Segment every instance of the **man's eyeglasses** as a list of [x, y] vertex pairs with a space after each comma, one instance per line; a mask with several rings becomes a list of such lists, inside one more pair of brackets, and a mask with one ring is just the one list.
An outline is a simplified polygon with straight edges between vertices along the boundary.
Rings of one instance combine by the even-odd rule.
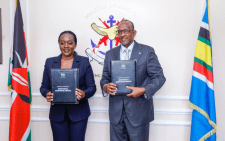
[[122, 32], [125, 34], [127, 34], [132, 31], [134, 30], [131, 29], [125, 29], [121, 30], [117, 30], [117, 34], [122, 34]]

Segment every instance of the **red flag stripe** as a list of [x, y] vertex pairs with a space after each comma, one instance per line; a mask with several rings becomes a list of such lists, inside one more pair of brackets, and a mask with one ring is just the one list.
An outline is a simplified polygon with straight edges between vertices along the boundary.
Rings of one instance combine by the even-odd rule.
[[18, 95], [17, 96], [13, 103], [11, 107], [10, 116], [10, 123], [9, 140], [12, 141], [21, 141], [21, 140], [29, 125], [30, 121], [30, 105], [22, 101]]
[[194, 62], [194, 66], [193, 70], [205, 76], [209, 81], [213, 83], [213, 73], [207, 69], [206, 70], [205, 66], [202, 65], [197, 62]]

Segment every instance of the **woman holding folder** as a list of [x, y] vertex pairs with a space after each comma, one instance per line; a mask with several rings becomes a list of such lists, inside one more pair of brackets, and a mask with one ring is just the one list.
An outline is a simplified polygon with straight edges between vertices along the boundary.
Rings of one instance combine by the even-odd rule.
[[76, 36], [73, 32], [69, 31], [65, 31], [60, 34], [58, 41], [61, 52], [60, 56], [53, 57], [46, 60], [45, 65], [42, 82], [40, 89], [41, 94], [46, 98], [48, 102], [53, 101], [53, 93], [51, 93], [51, 69], [53, 68], [62, 69], [66, 69], [79, 68], [79, 89], [76, 89], [76, 93], [79, 104], [57, 104], [51, 105], [49, 117], [51, 125], [53, 136], [54, 141], [85, 141], [85, 135], [88, 119], [90, 115], [90, 109], [88, 99], [93, 96], [96, 91], [96, 87], [95, 83], [92, 69], [90, 64], [88, 58], [77, 55], [77, 54], [74, 50], [77, 44], [77, 40]]

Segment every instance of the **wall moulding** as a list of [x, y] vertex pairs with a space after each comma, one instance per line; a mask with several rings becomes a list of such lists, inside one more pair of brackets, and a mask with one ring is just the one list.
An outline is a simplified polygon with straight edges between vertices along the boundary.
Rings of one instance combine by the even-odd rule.
[[[189, 100], [189, 96], [153, 96], [153, 99], [156, 100], [180, 100], [185, 101]], [[91, 98], [105, 98], [101, 95], [103, 94], [96, 94]], [[43, 96], [39, 93], [32, 93], [32, 96], [35, 97], [40, 97]], [[0, 93], [0, 96], [10, 96], [10, 93], [8, 92], [4, 92], [6, 93]]]
[[[154, 121], [149, 124], [154, 125], [170, 126], [190, 126], [191, 124], [191, 122], [175, 121]], [[105, 124], [104, 123], [108, 124], [109, 122], [109, 120], [101, 119], [89, 119], [88, 122], [91, 123], [101, 123]], [[35, 117], [31, 118], [31, 121], [34, 122], [49, 122], [49, 119], [47, 118], [40, 118]], [[9, 117], [0, 117], [0, 121], [9, 121]]]
[[[174, 115], [190, 115], [192, 114], [192, 110], [190, 109], [168, 109], [156, 108], [155, 110], [155, 114], [159, 114]], [[47, 111], [48, 112], [50, 108], [49, 106], [38, 106], [32, 105], [31, 107], [31, 111], [43, 112]], [[91, 107], [91, 112], [96, 113], [108, 113], [108, 107]], [[1, 105], [0, 107], [0, 111], [10, 111], [10, 106], [6, 105]]]

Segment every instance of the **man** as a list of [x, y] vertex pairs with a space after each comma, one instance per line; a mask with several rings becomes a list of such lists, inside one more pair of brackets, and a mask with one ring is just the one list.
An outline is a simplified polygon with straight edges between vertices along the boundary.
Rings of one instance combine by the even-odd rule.
[[[100, 82], [103, 92], [103, 96], [107, 96], [107, 94], [110, 94], [109, 101], [109, 108], [110, 130], [110, 141], [148, 141], [149, 135], [149, 122], [154, 121], [153, 95], [161, 88], [165, 81], [165, 78], [157, 57], [152, 47], [137, 43], [134, 39], [137, 32], [134, 28], [134, 26], [132, 22], [128, 20], [122, 20], [118, 26], [118, 37], [121, 43], [121, 45], [110, 50], [106, 54], [104, 62], [103, 74], [102, 78]], [[127, 60], [137, 60], [136, 69], [137, 87], [126, 86], [131, 89], [132, 93], [125, 95], [120, 95], [115, 96], [113, 92], [117, 91], [116, 84], [111, 83], [110, 66], [110, 60]], [[127, 48], [128, 50], [126, 54], [126, 52]]]

